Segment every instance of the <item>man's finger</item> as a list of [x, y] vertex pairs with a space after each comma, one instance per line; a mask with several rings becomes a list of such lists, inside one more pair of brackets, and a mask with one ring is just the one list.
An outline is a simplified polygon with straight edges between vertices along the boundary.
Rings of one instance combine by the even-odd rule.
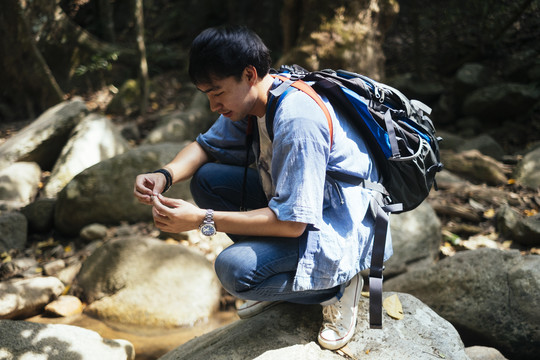
[[171, 215], [172, 208], [167, 206], [161, 202], [158, 196], [153, 196], [153, 203], [152, 203], [155, 210], [161, 216], [165, 218], [169, 218], [170, 213]]
[[175, 199], [163, 196], [162, 194], [158, 194], [158, 196], [160, 203], [171, 208], [173, 207], [177, 207], [178, 206], [178, 202], [177, 199]]

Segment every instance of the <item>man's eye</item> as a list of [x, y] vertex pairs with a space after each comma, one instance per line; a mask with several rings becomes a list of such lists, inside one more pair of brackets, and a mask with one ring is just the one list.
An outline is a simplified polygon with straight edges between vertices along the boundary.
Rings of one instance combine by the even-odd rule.
[[225, 92], [221, 92], [214, 94], [214, 97], [222, 96], [221, 95]]

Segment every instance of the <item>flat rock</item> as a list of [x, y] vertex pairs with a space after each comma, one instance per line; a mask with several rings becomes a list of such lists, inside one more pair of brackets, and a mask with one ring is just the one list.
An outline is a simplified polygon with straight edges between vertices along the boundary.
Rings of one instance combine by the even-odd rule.
[[118, 323], [150, 327], [172, 328], [189, 325], [206, 319], [212, 315], [219, 305], [221, 288], [211, 263], [202, 255], [182, 245], [170, 244], [148, 237], [133, 236], [111, 240], [100, 247], [84, 262], [77, 278], [77, 284], [82, 288], [84, 298], [89, 304], [85, 311], [94, 317]]
[[52, 300], [56, 299], [63, 291], [65, 287], [60, 280], [54, 277], [38, 277], [36, 278], [11, 280], [0, 283], [0, 319], [5, 319], [26, 318], [37, 314]]
[[116, 340], [104, 339], [97, 333], [93, 331], [74, 326], [58, 324], [41, 324], [24, 321], [0, 320], [0, 359], [44, 359], [67, 360], [93, 360], [97, 359], [110, 360], [135, 360], [135, 351], [133, 345], [125, 340]]
[[51, 170], [64, 145], [67, 141], [70, 133], [88, 111], [84, 102], [80, 99], [73, 99], [73, 100], [62, 102], [50, 108], [38, 117], [37, 119], [0, 145], [0, 168], [3, 168], [15, 162], [21, 161], [38, 163], [42, 170]]
[[[237, 360], [252, 359], [276, 360], [289, 359], [344, 359], [332, 351], [322, 349], [316, 342], [317, 336], [322, 320], [321, 305], [312, 305], [280, 304], [252, 318], [241, 320], [192, 340], [163, 356], [158, 360], [208, 360], [233, 359]], [[427, 306], [411, 295], [399, 293], [398, 296], [402, 304], [405, 317], [401, 320], [394, 320], [384, 313], [382, 330], [369, 328], [368, 313], [369, 299], [361, 297], [356, 332], [351, 341], [347, 346], [356, 359], [371, 358], [381, 360], [432, 360], [436, 358], [444, 358], [456, 360], [468, 360], [463, 344], [457, 332], [450, 323], [443, 319]], [[390, 296], [395, 293], [384, 293], [384, 297]]]

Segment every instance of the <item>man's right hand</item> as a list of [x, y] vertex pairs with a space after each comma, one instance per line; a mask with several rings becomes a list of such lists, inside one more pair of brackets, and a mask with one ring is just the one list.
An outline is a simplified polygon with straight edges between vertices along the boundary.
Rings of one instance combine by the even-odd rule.
[[160, 173], [147, 173], [145, 174], [141, 174], [136, 177], [134, 189], [134, 194], [138, 201], [144, 204], [152, 205], [153, 201], [153, 197], [158, 195], [162, 193], [165, 188], [166, 184], [166, 179], [164, 175]]

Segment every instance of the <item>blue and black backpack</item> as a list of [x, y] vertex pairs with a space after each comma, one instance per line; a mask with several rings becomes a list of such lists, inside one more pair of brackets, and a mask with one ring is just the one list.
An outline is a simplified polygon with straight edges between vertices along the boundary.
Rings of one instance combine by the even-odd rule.
[[270, 92], [266, 116], [266, 127], [271, 140], [273, 140], [273, 121], [276, 110], [280, 102], [287, 93], [296, 89], [303, 91], [314, 99], [325, 112], [329, 124], [330, 138], [332, 140], [332, 119], [318, 94], [326, 96], [334, 108], [339, 109], [357, 128], [364, 139], [379, 170], [380, 182], [375, 183], [337, 173], [326, 173], [330, 178], [359, 185], [373, 190], [374, 196], [371, 207], [375, 217], [375, 235], [371, 262], [369, 287], [370, 291], [370, 327], [375, 328], [382, 328], [382, 300], [383, 260], [388, 222], [390, 213], [398, 213], [414, 209], [427, 197], [432, 187], [436, 188], [435, 175], [444, 167], [440, 161], [439, 146], [440, 138], [435, 136], [435, 128], [429, 117], [431, 109], [420, 101], [408, 99], [398, 90], [359, 74], [341, 70], [336, 71], [330, 70], [310, 72], [296, 65], [281, 67], [279, 71], [272, 71], [272, 75], [283, 82]]

